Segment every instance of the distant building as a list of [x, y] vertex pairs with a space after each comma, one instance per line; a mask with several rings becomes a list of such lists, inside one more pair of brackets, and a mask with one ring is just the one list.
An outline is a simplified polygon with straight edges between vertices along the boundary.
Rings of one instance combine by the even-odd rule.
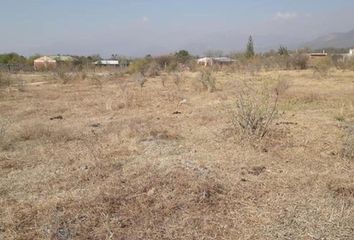
[[311, 58], [320, 58], [327, 57], [328, 56], [328, 52], [327, 54], [324, 50], [322, 53], [310, 53], [309, 56]]
[[349, 49], [349, 52], [344, 54], [335, 54], [335, 57], [340, 61], [346, 61], [351, 59], [354, 58], [354, 49]]
[[48, 56], [51, 58], [55, 60], [59, 63], [60, 62], [73, 62], [77, 60], [77, 59], [74, 58], [74, 57], [67, 55], [56, 55], [52, 56]]
[[214, 65], [213, 64], [213, 59], [209, 57], [205, 57], [203, 58], [199, 58], [197, 61], [197, 63], [205, 66], [211, 65], [210, 66]]
[[119, 61], [117, 60], [100, 60], [93, 63], [93, 64], [97, 66], [119, 66]]
[[214, 59], [213, 57], [213, 62], [217, 64], [222, 64], [222, 65], [226, 64], [230, 64], [236, 61], [228, 57], [215, 57]]
[[210, 65], [211, 66], [215, 64], [223, 65], [230, 64], [236, 61], [228, 57], [212, 57], [214, 58], [209, 57], [205, 57], [197, 60], [197, 63], [206, 66]]
[[48, 70], [55, 69], [57, 66], [57, 61], [52, 58], [51, 58], [47, 56], [43, 56], [43, 57], [38, 58], [34, 60], [34, 69], [37, 71], [44, 70]]

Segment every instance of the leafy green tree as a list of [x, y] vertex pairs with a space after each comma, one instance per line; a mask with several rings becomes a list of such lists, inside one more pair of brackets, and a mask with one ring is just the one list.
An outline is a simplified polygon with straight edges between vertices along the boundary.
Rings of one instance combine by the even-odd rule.
[[248, 41], [246, 50], [245, 55], [245, 57], [249, 59], [249, 58], [253, 58], [255, 56], [254, 45], [253, 39], [252, 36], [250, 36]]
[[190, 53], [186, 50], [181, 50], [176, 53], [175, 54], [176, 57], [178, 62], [181, 63], [186, 63], [189, 59], [190, 61], [191, 57]]
[[24, 64], [26, 63], [26, 59], [25, 57], [20, 55], [16, 53], [9, 53], [7, 54], [1, 54], [0, 57], [0, 63], [3, 64]]

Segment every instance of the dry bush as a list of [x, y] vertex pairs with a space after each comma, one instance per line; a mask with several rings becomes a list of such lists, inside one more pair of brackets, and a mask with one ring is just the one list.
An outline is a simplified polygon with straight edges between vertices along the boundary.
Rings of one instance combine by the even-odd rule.
[[42, 123], [34, 123], [27, 126], [23, 126], [17, 130], [13, 137], [14, 137], [16, 141], [35, 141], [50, 142], [54, 143], [71, 141], [79, 138], [79, 134], [74, 130], [67, 127], [59, 126], [52, 126]]
[[152, 61], [148, 66], [148, 68], [147, 68], [145, 73], [143, 74], [147, 77], [154, 77], [159, 76], [161, 70], [158, 64], [154, 61]]
[[167, 79], [168, 81], [168, 76], [166, 75], [162, 75], [160, 78], [162, 86], [165, 87], [166, 85]]
[[354, 160], [354, 126], [350, 126], [347, 131], [344, 141], [343, 152], [343, 156], [348, 159], [350, 160]]
[[11, 76], [7, 73], [0, 71], [0, 89], [2, 88], [6, 88], [10, 86], [11, 82], [10, 77]]
[[292, 66], [292, 68], [297, 69], [303, 70], [308, 68], [309, 58], [306, 54], [305, 54], [298, 53], [291, 56], [290, 55], [289, 61], [290, 66]]
[[325, 99], [322, 95], [317, 92], [311, 91], [307, 91], [309, 92], [294, 92], [286, 94], [287, 95], [286, 97], [288, 101], [291, 105], [307, 104], [318, 103], [324, 101]]
[[318, 76], [322, 78], [327, 77], [328, 77], [330, 70], [333, 65], [333, 64], [330, 58], [323, 58], [325, 59], [321, 59], [315, 62], [312, 67], [313, 67], [313, 74]]
[[[128, 79], [126, 79], [118, 81], [119, 90], [120, 94], [116, 94], [119, 99], [118, 109], [125, 108], [131, 108], [139, 106], [141, 106], [143, 101], [141, 91], [140, 93], [136, 91], [130, 85], [129, 87], [129, 83]], [[111, 106], [107, 106], [108, 105], [106, 102], [106, 108], [111, 110]], [[138, 80], [134, 80], [135, 82]], [[139, 86], [141, 86], [140, 84], [139, 82]], [[109, 103], [112, 104], [112, 102]]]
[[6, 136], [6, 132], [7, 134], [8, 129], [10, 126], [10, 121], [6, 119], [0, 119], [0, 148], [4, 149], [7, 143], [8, 139]]
[[234, 109], [233, 108], [232, 120], [235, 130], [242, 133], [241, 137], [245, 137], [251, 139], [262, 139], [270, 130], [274, 120], [277, 116], [278, 112], [278, 103], [279, 97], [289, 86], [288, 81], [279, 81], [277, 85], [273, 88], [265, 85], [259, 87], [254, 84], [245, 84], [239, 91]]
[[180, 89], [181, 84], [182, 82], [182, 78], [181, 73], [177, 72], [174, 72], [172, 75], [172, 79], [174, 84], [175, 84], [178, 89]]
[[14, 88], [21, 92], [24, 92], [26, 89], [26, 85], [24, 80], [20, 78], [15, 74], [11, 74], [6, 72], [1, 72], [0, 70], [0, 89], [5, 88], [10, 88], [8, 87]]
[[95, 86], [100, 89], [102, 89], [103, 85], [103, 83], [102, 78], [96, 75], [93, 75], [90, 79], [90, 83], [91, 83]]
[[151, 62], [151, 60], [149, 59], [140, 59], [132, 62], [129, 66], [129, 73], [132, 74], [139, 73], [144, 74], [147, 70], [148, 69]]
[[52, 71], [56, 80], [62, 81], [63, 84], [66, 84], [81, 81], [86, 80], [90, 78], [94, 78], [94, 76], [90, 76], [87, 68], [76, 67], [71, 65], [61, 65]]
[[63, 84], [71, 83], [76, 76], [68, 71], [68, 69], [64, 67], [59, 67], [54, 70], [54, 72], [55, 78], [60, 81], [62, 81]]
[[347, 59], [343, 59], [342, 57], [339, 59], [333, 59], [334, 64], [336, 68], [345, 71], [343, 70], [347, 70], [354, 71], [354, 58]]
[[200, 74], [198, 78], [199, 81], [202, 85], [204, 90], [208, 90], [210, 92], [214, 92], [216, 89], [216, 79], [214, 75], [212, 70], [208, 69], [204, 69]]
[[138, 72], [139, 73], [135, 73], [132, 77], [132, 78], [134, 81], [135, 82], [138, 84], [141, 89], [142, 90], [144, 86], [145, 82], [146, 84], [147, 79], [142, 73]]
[[145, 59], [140, 59], [135, 61], [131, 64], [129, 66], [128, 72], [131, 74], [141, 74], [147, 77], [154, 77], [159, 76], [161, 69], [160, 65], [155, 61], [151, 59]]

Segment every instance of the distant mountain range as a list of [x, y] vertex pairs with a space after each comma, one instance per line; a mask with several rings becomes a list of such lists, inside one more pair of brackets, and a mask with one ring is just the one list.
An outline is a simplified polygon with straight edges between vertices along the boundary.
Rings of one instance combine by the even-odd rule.
[[331, 48], [349, 48], [354, 47], [354, 29], [350, 31], [343, 33], [333, 33], [322, 36], [315, 39], [309, 42], [303, 44], [301, 47], [307, 47], [312, 49]]

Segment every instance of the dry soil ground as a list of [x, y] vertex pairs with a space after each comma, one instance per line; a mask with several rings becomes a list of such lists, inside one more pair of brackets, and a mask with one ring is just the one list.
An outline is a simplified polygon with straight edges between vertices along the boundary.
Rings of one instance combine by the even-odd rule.
[[[130, 77], [98, 76], [93, 79], [79, 80], [64, 84], [47, 74], [17, 75], [13, 77], [24, 80], [20, 87], [16, 85], [0, 89], [1, 142], [0, 155], [0, 239], [225, 239], [354, 239], [354, 160], [351, 155], [354, 148], [350, 133], [354, 120], [354, 72], [332, 71], [329, 77], [319, 78], [310, 71], [261, 72], [254, 76], [238, 73], [218, 72], [215, 92], [202, 91], [195, 78], [195, 73], [183, 73], [179, 83], [168, 76], [156, 77], [147, 81], [142, 89]], [[289, 88], [282, 94], [279, 105], [279, 116], [271, 127], [269, 136], [257, 145], [244, 139], [233, 129], [232, 120], [233, 107], [243, 82], [255, 85], [272, 84], [278, 79], [287, 81]]]

